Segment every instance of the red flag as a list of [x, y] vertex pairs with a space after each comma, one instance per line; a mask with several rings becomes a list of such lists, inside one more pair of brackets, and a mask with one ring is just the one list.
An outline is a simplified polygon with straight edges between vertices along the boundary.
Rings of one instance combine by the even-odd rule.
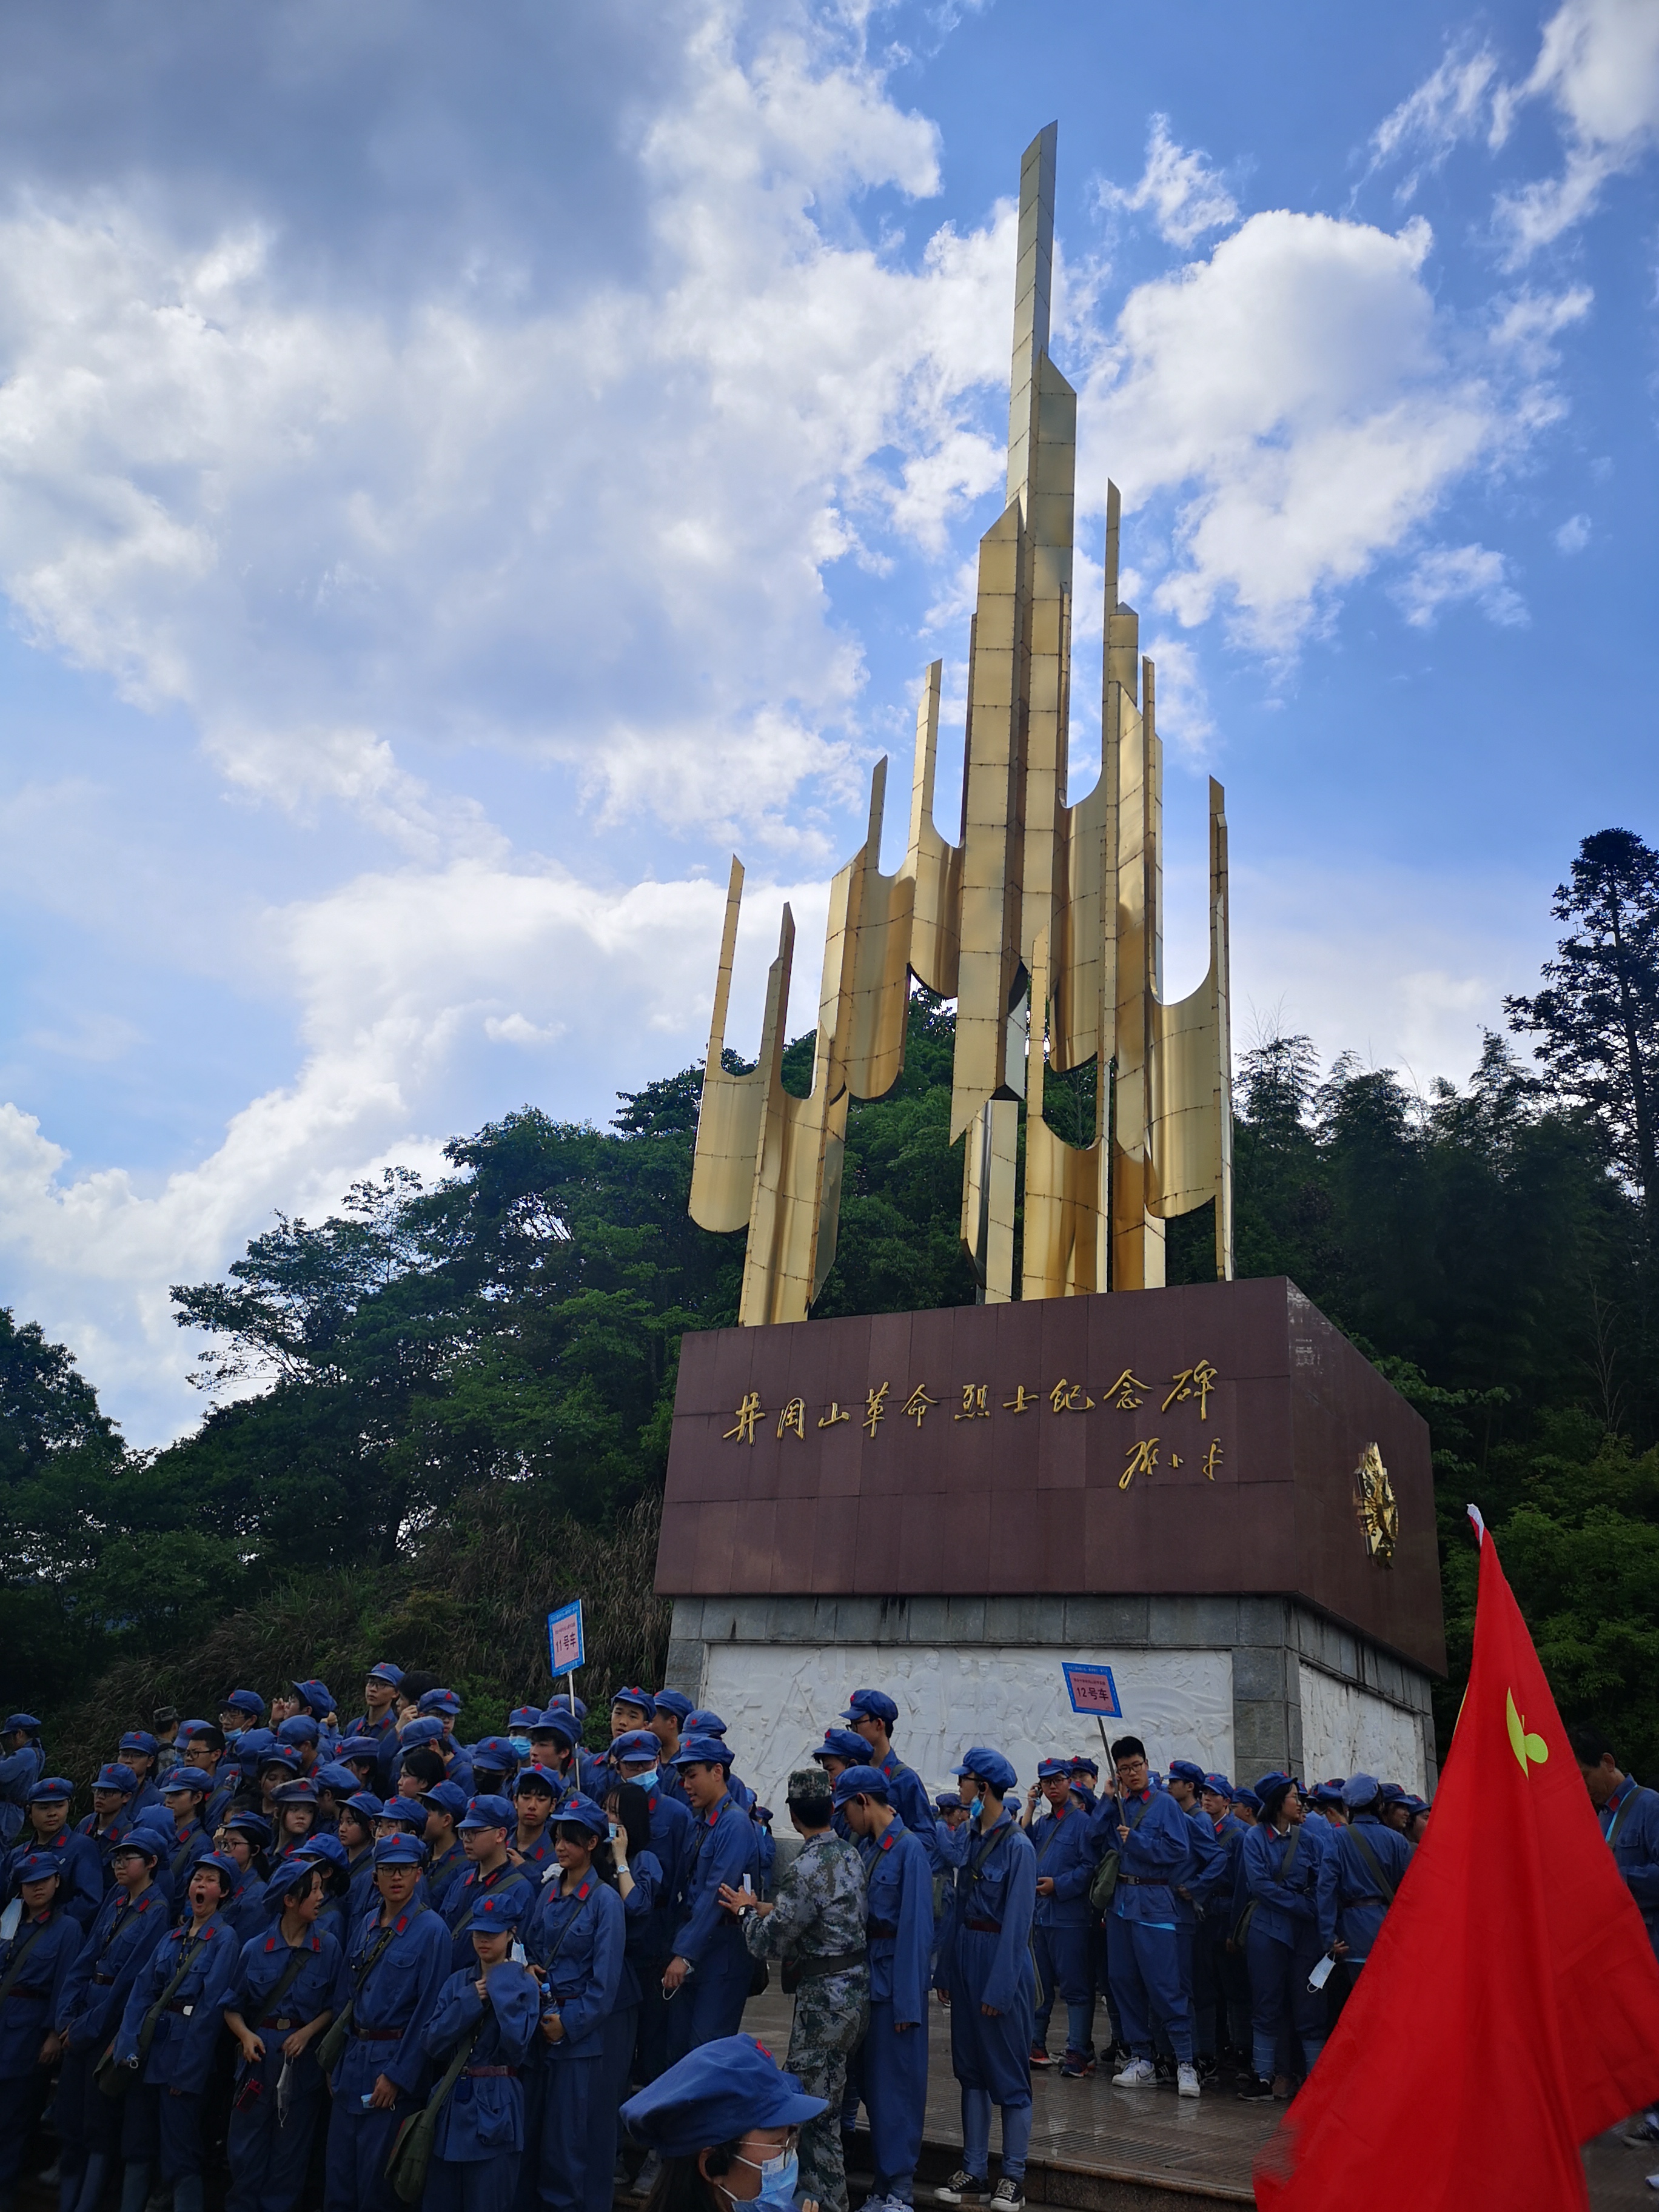
[[1473, 1670], [1426, 1833], [1334, 2034], [1255, 2169], [1256, 2203], [1267, 2212], [1317, 2212], [1371, 2194], [1408, 2153], [1414, 2212], [1465, 2212], [1471, 2203], [1565, 2210], [1588, 2204], [1579, 2146], [1646, 2103], [1659, 2088], [1659, 1971], [1641, 1917], [1602, 1836], [1530, 1638], [1487, 1534], [1482, 1543]]

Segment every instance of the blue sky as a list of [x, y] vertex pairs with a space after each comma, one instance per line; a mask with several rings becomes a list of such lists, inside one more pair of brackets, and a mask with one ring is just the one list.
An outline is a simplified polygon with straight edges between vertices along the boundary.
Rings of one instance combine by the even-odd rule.
[[1018, 155], [1037, 128], [1059, 119], [1057, 360], [1082, 394], [1074, 795], [1092, 774], [1104, 482], [1122, 486], [1131, 596], [1159, 667], [1170, 848], [1169, 989], [1196, 979], [1205, 776], [1224, 780], [1233, 842], [1235, 1045], [1278, 1022], [1427, 1083], [1467, 1076], [1506, 991], [1528, 988], [1553, 939], [1547, 902], [1581, 836], [1615, 822], [1659, 838], [1653, 755], [1659, 12], [1646, 0], [1360, 11], [1188, 0], [1165, 9], [624, 0], [604, 9], [176, 5], [163, 15], [96, 2], [0, 25], [0, 1300], [70, 1342], [134, 1442], [166, 1437], [200, 1414], [167, 1286], [216, 1273], [276, 1209], [320, 1214], [355, 1177], [393, 1160], [437, 1171], [444, 1138], [526, 1103], [603, 1121], [614, 1093], [701, 1055], [728, 854], [750, 872], [732, 1033], [749, 1044], [782, 897], [803, 929], [796, 1027], [805, 1024], [827, 877], [858, 841], [870, 763], [908, 744], [921, 668], [943, 655], [956, 749], [940, 778], [951, 830], [972, 549], [1000, 500]]

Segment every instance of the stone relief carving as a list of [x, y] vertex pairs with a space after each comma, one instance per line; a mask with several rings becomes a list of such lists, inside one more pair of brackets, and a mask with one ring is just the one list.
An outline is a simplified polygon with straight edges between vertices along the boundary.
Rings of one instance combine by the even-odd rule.
[[1023, 1789], [1034, 1780], [1039, 1759], [1082, 1751], [1101, 1760], [1100, 1733], [1092, 1719], [1072, 1713], [1060, 1669], [1062, 1659], [1110, 1664], [1125, 1715], [1120, 1730], [1143, 1737], [1153, 1767], [1162, 1771], [1177, 1756], [1232, 1771], [1232, 1656], [1225, 1651], [1184, 1650], [1121, 1653], [1094, 1649], [976, 1646], [921, 1650], [872, 1645], [766, 1645], [732, 1644], [708, 1646], [702, 1699], [725, 1719], [737, 1771], [787, 1824], [782, 1808], [787, 1775], [840, 1719], [855, 1687], [882, 1687], [900, 1707], [894, 1747], [934, 1792], [952, 1786], [951, 1771], [971, 1743], [989, 1744], [1011, 1758]]
[[1421, 1726], [1418, 1717], [1375, 1694], [1298, 1661], [1304, 1776], [1308, 1782], [1365, 1772], [1384, 1781], [1394, 1780], [1419, 1795], [1425, 1791], [1426, 1771]]

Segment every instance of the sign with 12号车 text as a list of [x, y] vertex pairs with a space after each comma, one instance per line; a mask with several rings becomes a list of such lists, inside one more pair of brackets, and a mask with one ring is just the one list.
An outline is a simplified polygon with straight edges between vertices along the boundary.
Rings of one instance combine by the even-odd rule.
[[1073, 1711], [1105, 1718], [1122, 1718], [1122, 1712], [1110, 1666], [1081, 1662], [1061, 1662]]
[[581, 1600], [576, 1599], [547, 1614], [547, 1624], [552, 1674], [556, 1677], [567, 1675], [580, 1668], [584, 1662], [584, 1648]]

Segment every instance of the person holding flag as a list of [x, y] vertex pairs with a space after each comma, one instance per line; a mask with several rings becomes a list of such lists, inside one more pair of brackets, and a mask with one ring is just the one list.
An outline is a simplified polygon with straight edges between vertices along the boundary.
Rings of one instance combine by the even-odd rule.
[[1254, 2178], [1258, 2212], [1313, 2212], [1370, 2196], [1410, 2142], [1413, 2212], [1462, 2212], [1472, 2203], [1588, 2212], [1581, 2145], [1648, 2103], [1659, 2080], [1659, 1970], [1640, 1915], [1601, 1834], [1547, 1680], [1489, 1536], [1472, 1510], [1482, 1548], [1470, 1680], [1430, 1823], [1316, 2069], [1256, 2161]]

